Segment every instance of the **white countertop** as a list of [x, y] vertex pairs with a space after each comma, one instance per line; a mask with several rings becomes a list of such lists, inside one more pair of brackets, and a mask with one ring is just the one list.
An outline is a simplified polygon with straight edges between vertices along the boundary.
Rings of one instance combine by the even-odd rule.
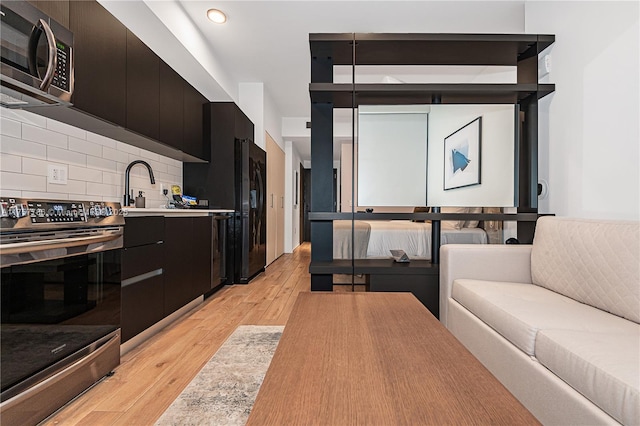
[[156, 208], [134, 208], [130, 207], [122, 209], [125, 216], [133, 217], [140, 216], [194, 216], [192, 217], [201, 216], [206, 216], [223, 213], [233, 213], [233, 210], [217, 209], [178, 209]]

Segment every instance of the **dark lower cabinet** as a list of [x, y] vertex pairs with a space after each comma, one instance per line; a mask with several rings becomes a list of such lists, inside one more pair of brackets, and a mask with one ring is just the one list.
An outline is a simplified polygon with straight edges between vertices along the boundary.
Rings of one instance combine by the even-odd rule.
[[122, 279], [121, 316], [122, 342], [125, 342], [164, 318], [164, 272], [163, 268], [164, 252], [164, 217], [137, 217], [126, 219], [122, 260]]
[[177, 217], [165, 218], [165, 251], [164, 255], [165, 275], [165, 315], [169, 315], [194, 299], [207, 292], [211, 289], [212, 254], [212, 217]]
[[[214, 234], [215, 230], [214, 219], [210, 215], [200, 217], [135, 217], [126, 219], [124, 245], [122, 261], [122, 342], [127, 341], [200, 296], [212, 290], [212, 269], [217, 251], [212, 250], [218, 239]], [[216, 285], [221, 279], [218, 273]]]
[[158, 244], [129, 248], [125, 248], [122, 261], [122, 274], [123, 278], [122, 289], [122, 315], [122, 342], [125, 342], [164, 318], [164, 280], [162, 260], [163, 256], [163, 244]]

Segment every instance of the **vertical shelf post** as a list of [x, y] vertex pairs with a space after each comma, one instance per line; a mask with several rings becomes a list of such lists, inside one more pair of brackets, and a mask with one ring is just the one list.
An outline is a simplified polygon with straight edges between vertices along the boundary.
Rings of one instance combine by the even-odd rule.
[[[333, 200], [333, 104], [329, 102], [321, 103], [312, 101], [311, 111], [311, 212], [330, 212], [334, 209]], [[311, 255], [311, 262], [324, 262], [333, 260], [333, 221], [312, 221], [310, 225], [312, 246]], [[329, 45], [315, 44], [311, 53], [311, 82], [333, 82], [333, 64], [332, 51]], [[333, 274], [311, 274], [311, 291], [333, 291]]]

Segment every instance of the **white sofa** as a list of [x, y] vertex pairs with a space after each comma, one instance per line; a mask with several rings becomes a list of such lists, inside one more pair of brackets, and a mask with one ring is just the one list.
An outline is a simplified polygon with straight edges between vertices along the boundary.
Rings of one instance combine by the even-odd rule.
[[563, 425], [640, 424], [640, 222], [632, 222], [543, 217], [538, 220], [533, 245], [445, 245], [441, 249], [440, 298], [440, 320], [542, 423]]

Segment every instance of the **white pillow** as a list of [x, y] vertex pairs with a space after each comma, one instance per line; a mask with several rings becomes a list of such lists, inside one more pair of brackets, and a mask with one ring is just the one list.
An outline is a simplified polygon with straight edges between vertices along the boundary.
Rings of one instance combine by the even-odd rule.
[[[479, 221], [477, 220], [472, 220], [468, 221], [465, 221], [463, 225], [464, 228], [474, 228], [478, 227]], [[483, 210], [482, 207], [474, 207], [470, 208], [467, 208], [467, 213], [482, 213]]]
[[[453, 229], [460, 230], [464, 226], [465, 220], [458, 220], [456, 221], [441, 221], [441, 225], [443, 229]], [[467, 208], [463, 207], [441, 207], [441, 213], [467, 213]]]

